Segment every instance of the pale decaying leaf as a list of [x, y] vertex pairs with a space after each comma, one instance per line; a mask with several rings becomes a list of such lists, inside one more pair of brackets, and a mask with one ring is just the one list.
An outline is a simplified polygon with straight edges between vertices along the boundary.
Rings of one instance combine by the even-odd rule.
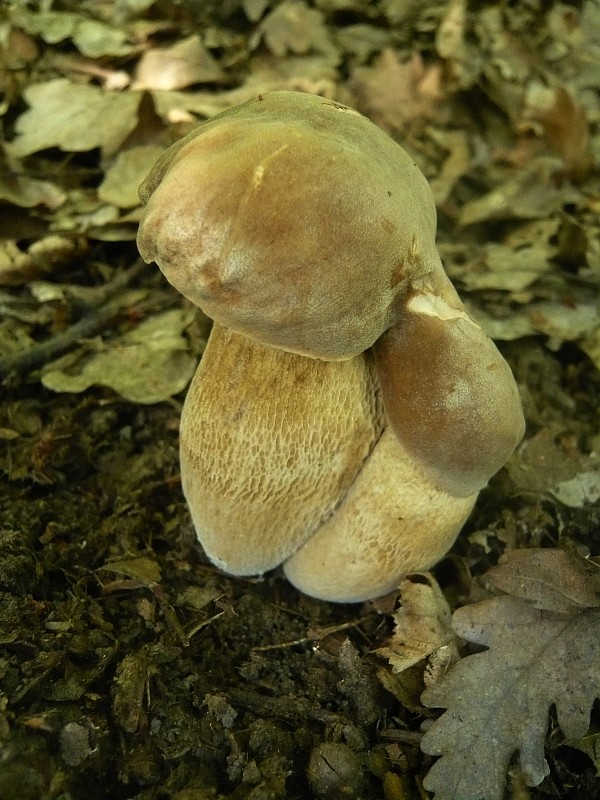
[[450, 73], [460, 88], [465, 88], [471, 85], [481, 70], [481, 55], [476, 47], [467, 41], [467, 20], [468, 16], [466, 0], [449, 0], [437, 31], [435, 41], [437, 53], [446, 60]]
[[386, 646], [377, 650], [378, 655], [387, 658], [394, 672], [399, 673], [425, 659], [430, 659], [427, 668], [427, 677], [446, 668], [458, 658], [458, 651], [455, 636], [451, 626], [451, 612], [447, 602], [439, 586], [431, 575], [425, 574], [426, 582], [405, 579], [400, 583], [401, 605], [394, 615], [395, 629]]
[[249, 21], [256, 22], [260, 19], [269, 4], [269, 0], [242, 0], [242, 7]]
[[[6, 241], [0, 242], [0, 286], [21, 285], [41, 275], [50, 274], [67, 265], [87, 255], [87, 243], [82, 237], [74, 236], [64, 236], [53, 234], [34, 241], [26, 250], [21, 249], [16, 241]], [[10, 304], [5, 302], [4, 313], [8, 312]]]
[[600, 323], [597, 316], [595, 325], [591, 327], [580, 343], [582, 349], [588, 356], [600, 371]]
[[185, 389], [195, 370], [196, 360], [189, 350], [188, 344], [181, 332], [192, 322], [193, 310], [174, 309], [152, 316], [116, 341], [109, 341], [94, 352], [70, 354], [47, 365], [43, 370], [42, 383], [46, 388], [59, 392], [80, 393], [95, 384], [111, 388], [129, 401], [144, 404], [154, 404], [165, 400]]
[[[427, 707], [442, 707], [448, 709], [426, 732], [421, 745], [424, 752], [441, 757], [423, 780], [425, 788], [435, 794], [435, 800], [502, 800], [507, 769], [512, 756], [518, 752], [522, 769], [529, 785], [538, 785], [550, 771], [543, 754], [551, 704], [555, 706], [559, 725], [567, 739], [580, 740], [588, 730], [591, 706], [600, 695], [600, 607], [589, 607], [597, 588], [597, 577], [591, 593], [575, 584], [592, 579], [564, 565], [554, 576], [555, 591], [539, 591], [535, 584], [537, 574], [541, 580], [548, 580], [552, 566], [561, 560], [550, 550], [548, 556], [525, 554], [531, 571], [524, 584], [518, 578], [523, 563], [519, 557], [505, 563], [500, 573], [500, 582], [507, 586], [516, 587], [523, 597], [532, 595], [538, 605], [547, 604], [556, 609], [561, 593], [565, 603], [562, 608], [578, 609], [568, 613], [559, 613], [534, 606], [520, 597], [506, 596], [496, 597], [458, 609], [453, 616], [453, 627], [457, 634], [469, 641], [487, 647], [486, 651], [462, 659], [436, 684], [426, 689], [421, 699]], [[569, 596], [584, 602], [570, 603]], [[517, 571], [509, 580], [511, 566]]]
[[0, 201], [4, 201], [23, 208], [32, 208], [36, 206], [43, 206], [52, 210], [57, 208], [66, 200], [66, 193], [52, 182], [31, 178], [25, 175], [20, 175], [3, 170], [0, 174]]
[[483, 309], [466, 302], [470, 312], [485, 331], [492, 339], [510, 341], [541, 333], [548, 337], [548, 346], [552, 349], [558, 349], [564, 341], [577, 342], [600, 370], [600, 329], [597, 301], [585, 291], [573, 291], [578, 300], [574, 305], [566, 302], [552, 301], [535, 301], [526, 306], [501, 317], [494, 316]]
[[318, 94], [336, 99], [335, 63], [338, 59], [335, 54], [316, 54], [300, 56], [289, 56], [283, 59], [276, 58], [268, 53], [261, 52], [253, 57], [252, 72], [244, 83], [232, 89], [218, 92], [200, 91], [151, 91], [155, 112], [163, 119], [171, 121], [177, 115], [188, 112], [203, 117], [209, 118], [225, 110], [269, 91], [302, 91]]
[[423, 121], [443, 117], [445, 113], [441, 84], [441, 67], [437, 63], [426, 67], [418, 53], [406, 59], [390, 48], [385, 48], [371, 66], [357, 68], [349, 82], [349, 86], [355, 98], [354, 102], [358, 109], [390, 134], [398, 136], [421, 125]]
[[448, 155], [444, 160], [437, 175], [429, 181], [438, 208], [444, 205], [456, 184], [471, 168], [471, 156], [468, 137], [465, 131], [447, 131], [432, 128], [427, 131], [433, 140], [447, 151]]
[[560, 159], [547, 156], [539, 156], [506, 180], [495, 186], [492, 191], [467, 203], [462, 207], [459, 218], [460, 224], [464, 226], [489, 220], [516, 219], [531, 219], [544, 218], [556, 213], [570, 202], [576, 202], [579, 198], [579, 193], [571, 185], [561, 182], [560, 173], [563, 164]]
[[110, 561], [104, 564], [102, 569], [125, 577], [136, 581], [145, 586], [151, 586], [161, 580], [161, 573], [159, 564], [153, 559], [147, 556], [137, 556], [137, 557], [121, 560]]
[[[548, 250], [534, 243], [527, 246], [514, 248], [504, 244], [492, 242], [475, 248], [471, 258], [451, 260], [446, 261], [447, 271], [451, 278], [458, 281], [466, 288], [471, 291], [494, 289], [513, 292], [520, 292], [526, 289], [542, 275], [551, 272], [552, 268], [548, 255]], [[452, 251], [461, 250], [461, 246], [440, 246], [441, 255], [449, 254], [452, 259]]]
[[153, 48], [144, 54], [137, 65], [135, 81], [132, 88], [137, 90], [142, 89], [177, 90], [198, 83], [207, 83], [222, 82], [224, 75], [222, 69], [207, 49], [198, 35], [193, 35], [167, 48]]
[[551, 491], [554, 497], [565, 505], [572, 507], [580, 507], [594, 503], [600, 498], [600, 468], [593, 471], [587, 471], [581, 472], [569, 480], [563, 481], [556, 485]]
[[31, 10], [14, 5], [9, 11], [9, 19], [12, 24], [25, 31], [39, 36], [46, 42], [52, 44], [71, 39], [81, 53], [92, 58], [98, 58], [104, 56], [126, 56], [135, 51], [135, 45], [129, 43], [127, 32], [97, 20], [88, 18], [85, 14], [71, 12], [35, 9]]
[[18, 135], [8, 146], [10, 153], [13, 157], [23, 157], [51, 147], [57, 147], [68, 152], [80, 152], [100, 147], [105, 155], [114, 154], [137, 123], [137, 112], [142, 94], [130, 91], [121, 93], [105, 92], [96, 86], [75, 84], [67, 79], [61, 78], [29, 86], [23, 93], [30, 108], [18, 118], [16, 128]]
[[551, 147], [562, 157], [566, 165], [573, 169], [585, 168], [590, 162], [590, 155], [588, 151], [589, 137], [589, 126], [584, 109], [571, 95], [564, 86], [547, 87], [534, 80], [528, 87], [525, 96], [524, 119], [538, 124]]

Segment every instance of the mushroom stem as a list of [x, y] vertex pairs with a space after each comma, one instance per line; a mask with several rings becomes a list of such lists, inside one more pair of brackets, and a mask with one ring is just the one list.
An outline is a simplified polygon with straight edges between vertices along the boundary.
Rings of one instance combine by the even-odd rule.
[[261, 344], [216, 324], [186, 398], [181, 419], [180, 444], [182, 483], [198, 536], [211, 560], [232, 574], [260, 574], [274, 567], [296, 550], [336, 510], [380, 436], [385, 422], [371, 355], [334, 363], [312, 359]]
[[430, 569], [450, 548], [473, 507], [477, 495], [456, 497], [439, 487], [397, 440], [390, 428], [386, 428], [349, 491], [332, 516], [284, 564], [285, 577], [304, 593], [324, 600], [338, 602], [356, 602], [380, 596], [394, 589], [405, 574]]

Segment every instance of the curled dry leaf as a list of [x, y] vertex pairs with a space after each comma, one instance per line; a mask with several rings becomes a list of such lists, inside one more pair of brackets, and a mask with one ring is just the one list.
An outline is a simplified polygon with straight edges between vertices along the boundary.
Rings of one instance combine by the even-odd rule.
[[106, 171], [104, 179], [98, 188], [98, 195], [101, 200], [121, 208], [132, 208], [139, 204], [138, 188], [141, 182], [163, 151], [161, 147], [154, 145], [142, 145], [132, 147], [119, 153], [113, 163]]
[[564, 443], [565, 427], [549, 425], [524, 442], [507, 468], [512, 480], [522, 490], [551, 495], [567, 506], [581, 507], [596, 500], [600, 494], [600, 455], [595, 452], [585, 453]]
[[577, 172], [586, 170], [591, 165], [591, 156], [589, 150], [589, 124], [584, 109], [571, 95], [564, 86], [546, 87], [535, 81], [528, 87], [525, 97], [525, 105], [523, 115], [525, 124], [529, 122], [539, 126], [548, 143], [556, 153], [560, 155], [567, 167]]
[[322, 53], [331, 53], [336, 51], [320, 11], [309, 7], [303, 0], [283, 0], [260, 24], [250, 42], [251, 48], [256, 48], [262, 38], [272, 54], [278, 57], [282, 57], [291, 54], [303, 54], [311, 52]]
[[[561, 557], [551, 550], [548, 556], [529, 552], [508, 561], [495, 573], [495, 581], [520, 593], [521, 597], [506, 596], [496, 597], [459, 609], [453, 616], [453, 626], [456, 633], [471, 642], [486, 646], [486, 651], [464, 658], [440, 681], [423, 692], [422, 701], [427, 707], [443, 707], [447, 710], [426, 733], [421, 745], [424, 752], [442, 757], [434, 765], [424, 780], [425, 789], [435, 793], [435, 800], [501, 800], [504, 791], [506, 771], [513, 755], [518, 751], [522, 769], [529, 785], [538, 785], [550, 771], [543, 754], [550, 706], [555, 705], [559, 725], [567, 739], [578, 740], [584, 736], [589, 726], [589, 713], [594, 700], [600, 696], [600, 607], [590, 607], [598, 587], [598, 576], [588, 574], [571, 559]], [[548, 580], [553, 564], [559, 565], [554, 578], [554, 591], [537, 587]], [[534, 606], [522, 597], [533, 598], [536, 604], [563, 609], [563, 613]], [[529, 563], [530, 571], [525, 577], [522, 568]]]
[[182, 333], [192, 320], [193, 312], [185, 309], [173, 309], [148, 317], [134, 329], [122, 335], [119, 339], [97, 345], [95, 352], [85, 348], [62, 357], [46, 365], [43, 371], [42, 382], [45, 387], [56, 392], [80, 393], [94, 384], [109, 387], [131, 402], [146, 404], [152, 404], [164, 401], [181, 391], [187, 386], [195, 370], [196, 359], [189, 351], [189, 345]]
[[515, 219], [537, 219], [549, 217], [570, 202], [576, 202], [579, 196], [574, 188], [561, 182], [560, 175], [562, 163], [559, 159], [541, 155], [486, 194], [463, 205], [458, 222], [463, 226], [490, 220]]
[[401, 606], [394, 614], [395, 629], [386, 646], [378, 649], [377, 653], [381, 656], [387, 658], [394, 672], [402, 672], [425, 658], [429, 659], [428, 669], [435, 671], [438, 665], [447, 666], [457, 660], [458, 654], [455, 635], [451, 626], [451, 612], [447, 602], [437, 582], [429, 575], [424, 575], [426, 582], [406, 579], [400, 583]]
[[463, 89], [472, 85], [481, 71], [481, 58], [476, 47], [467, 41], [467, 0], [449, 0], [445, 11], [436, 33], [436, 49], [441, 58], [446, 60], [450, 73], [459, 87]]

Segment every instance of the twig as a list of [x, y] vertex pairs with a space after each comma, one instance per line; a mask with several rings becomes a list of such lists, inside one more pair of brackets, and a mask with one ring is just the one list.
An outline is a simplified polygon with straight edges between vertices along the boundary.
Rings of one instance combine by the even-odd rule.
[[373, 613], [345, 623], [334, 625], [308, 631], [307, 635], [295, 640], [290, 640], [278, 643], [253, 647], [251, 652], [265, 652], [280, 649], [284, 649], [310, 642], [319, 641], [331, 635], [348, 629], [355, 628], [372, 617], [374, 612]]
[[118, 273], [106, 286], [102, 287], [103, 299], [108, 300], [101, 306], [88, 313], [76, 323], [63, 332], [47, 340], [20, 352], [0, 358], [0, 380], [12, 374], [24, 374], [46, 363], [51, 359], [67, 350], [81, 339], [89, 337], [104, 329], [121, 312], [121, 302], [119, 298], [110, 299], [141, 273], [146, 265], [140, 259], [127, 271]]

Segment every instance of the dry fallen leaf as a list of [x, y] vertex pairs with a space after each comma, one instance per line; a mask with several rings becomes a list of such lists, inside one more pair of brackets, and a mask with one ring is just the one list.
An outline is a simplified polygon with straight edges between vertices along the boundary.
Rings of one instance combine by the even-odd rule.
[[83, 55], [95, 58], [106, 56], [126, 56], [135, 51], [135, 46], [129, 40], [127, 31], [121, 29], [122, 25], [113, 27], [96, 19], [92, 19], [84, 14], [65, 11], [44, 10], [39, 8], [27, 9], [11, 3], [12, 7], [8, 9], [10, 23], [16, 27], [27, 32], [41, 37], [46, 42], [52, 45], [70, 38]]
[[174, 90], [181, 89], [196, 83], [213, 83], [223, 81], [224, 74], [220, 66], [207, 49], [198, 35], [193, 35], [167, 48], [154, 48], [144, 54], [137, 65], [136, 76], [132, 89]]
[[489, 220], [546, 218], [554, 214], [570, 202], [576, 202], [580, 196], [572, 186], [561, 182], [560, 177], [563, 162], [559, 159], [547, 156], [539, 156], [506, 180], [496, 185], [492, 191], [467, 203], [462, 207], [459, 219], [461, 225], [464, 226]]
[[104, 179], [98, 188], [98, 197], [105, 202], [110, 203], [120, 208], [131, 208], [140, 204], [138, 192], [139, 186], [161, 154], [165, 149], [155, 145], [140, 145], [120, 152], [113, 163], [106, 171]]
[[434, 195], [435, 204], [439, 208], [445, 204], [457, 182], [472, 169], [471, 156], [468, 137], [465, 131], [447, 131], [431, 128], [428, 132], [430, 137], [439, 145], [446, 150], [448, 154], [441, 165], [439, 172], [430, 182], [430, 186]]
[[446, 60], [450, 73], [460, 88], [464, 89], [472, 85], [479, 75], [481, 68], [481, 57], [476, 47], [468, 41], [467, 21], [468, 17], [467, 0], [449, 0], [436, 33], [436, 50], [441, 57]]
[[445, 115], [441, 85], [441, 66], [437, 64], [426, 67], [417, 52], [408, 61], [390, 48], [385, 48], [372, 66], [356, 68], [349, 84], [355, 99], [354, 104], [366, 115], [391, 135], [405, 134], [407, 129], [412, 130], [422, 124], [423, 120], [428, 120]]
[[160, 581], [161, 577], [160, 565], [153, 559], [147, 556], [135, 556], [137, 557], [107, 562], [101, 568], [104, 570], [115, 573], [138, 582], [143, 586], [150, 587]]
[[188, 342], [182, 334], [192, 321], [193, 313], [188, 309], [173, 309], [148, 318], [134, 329], [115, 340], [100, 344], [97, 352], [87, 353], [83, 350], [68, 354], [44, 367], [41, 380], [45, 387], [57, 392], [79, 393], [94, 385], [108, 386], [129, 401], [144, 404], [152, 404], [164, 401], [183, 390], [191, 379], [196, 367], [196, 359], [189, 351]]
[[440, 662], [446, 667], [458, 658], [456, 639], [451, 626], [451, 612], [447, 602], [440, 588], [432, 576], [425, 575], [427, 582], [405, 579], [400, 583], [401, 605], [393, 616], [395, 624], [394, 632], [385, 647], [377, 649], [378, 655], [387, 658], [394, 672], [402, 672], [425, 658], [432, 658], [434, 668]]
[[43, 206], [52, 210], [56, 209], [65, 202], [66, 194], [60, 187], [49, 181], [37, 179], [24, 174], [16, 164], [12, 165], [4, 152], [0, 149], [0, 200], [24, 208], [32, 208], [36, 206]]
[[563, 444], [564, 428], [547, 425], [520, 445], [514, 457], [507, 465], [508, 472], [515, 484], [522, 490], [552, 495], [561, 502], [571, 507], [581, 507], [597, 499], [600, 485], [600, 456], [596, 452], [586, 453]]
[[524, 548], [511, 551], [502, 556], [498, 565], [487, 572], [486, 577], [496, 588], [511, 595], [532, 602], [535, 608], [566, 614], [589, 608], [600, 607], [600, 567], [571, 551], [558, 548], [539, 549], [535, 548]]
[[[590, 578], [580, 570], [575, 580], [591, 580], [595, 588], [590, 592], [580, 589], [574, 594], [586, 603], [574, 603], [572, 613], [560, 613], [535, 606], [519, 597], [507, 596], [495, 597], [460, 609], [453, 615], [453, 627], [457, 634], [471, 642], [488, 647], [486, 651], [464, 658], [441, 680], [423, 693], [422, 702], [429, 707], [442, 707], [448, 709], [426, 732], [421, 745], [424, 752], [442, 757], [435, 763], [424, 780], [424, 787], [435, 794], [435, 800], [501, 800], [504, 795], [506, 771], [513, 755], [518, 751], [522, 769], [529, 786], [538, 785], [550, 771], [543, 754], [551, 704], [555, 706], [559, 725], [567, 739], [580, 740], [588, 730], [591, 706], [600, 695], [600, 607], [585, 607], [597, 589], [597, 576]], [[524, 596], [534, 596], [536, 603], [557, 607], [557, 597], [573, 595], [573, 566], [561, 569], [554, 577], [555, 591], [537, 592], [536, 579], [547, 580], [551, 564], [561, 560], [554, 551], [540, 552], [534, 557], [530, 550], [523, 558], [529, 561], [531, 571], [526, 580], [517, 578], [524, 561], [517, 555], [511, 563], [515, 573], [510, 580], [511, 560], [506, 561], [499, 573], [501, 584], [512, 587], [517, 580], [517, 590]]]
[[592, 159], [588, 148], [589, 142], [589, 123], [584, 109], [571, 95], [564, 86], [548, 87], [544, 86], [537, 81], [533, 81], [527, 89], [523, 114], [525, 127], [528, 121], [539, 126], [548, 143], [563, 159], [567, 167], [576, 172], [583, 172], [591, 165]]
[[30, 108], [17, 119], [16, 128], [18, 136], [7, 146], [12, 157], [23, 157], [48, 148], [57, 147], [68, 152], [80, 152], [100, 147], [105, 155], [113, 155], [136, 125], [138, 107], [141, 100], [141, 92], [106, 92], [92, 85], [77, 85], [67, 79], [59, 78], [43, 83], [33, 84], [24, 91], [24, 97]]
[[263, 38], [270, 52], [279, 57], [283, 57], [289, 53], [304, 54], [309, 52], [326, 53], [336, 52], [336, 48], [332, 41], [320, 11], [309, 7], [303, 0], [284, 0], [270, 12], [260, 24], [250, 41], [250, 45], [253, 50]]

